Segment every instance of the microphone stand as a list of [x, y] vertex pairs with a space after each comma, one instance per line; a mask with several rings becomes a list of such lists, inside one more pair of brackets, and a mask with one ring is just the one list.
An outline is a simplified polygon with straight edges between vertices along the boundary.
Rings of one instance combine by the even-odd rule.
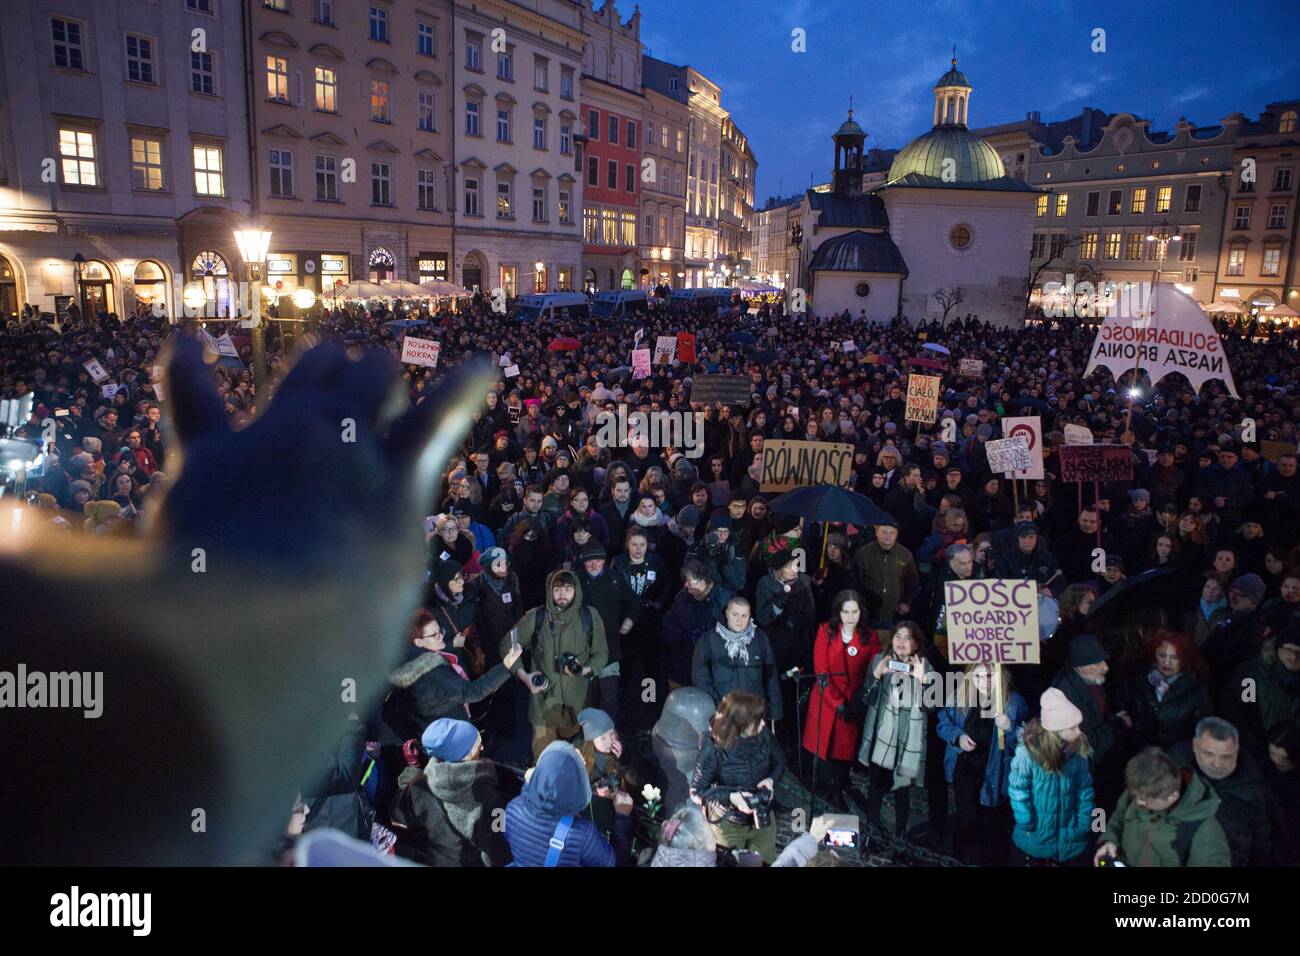
[[[813, 751], [812, 775], [810, 789], [810, 822], [816, 815], [818, 794], [816, 788], [820, 762], [821, 734], [825, 690], [831, 676], [848, 677], [848, 672], [828, 672], [807, 675], [798, 673], [792, 675], [797, 684], [801, 681], [815, 681], [819, 691], [819, 705], [816, 732], [816, 745]], [[802, 751], [802, 745], [797, 741], [796, 746]], [[809, 702], [812, 695], [810, 686], [808, 696]]]

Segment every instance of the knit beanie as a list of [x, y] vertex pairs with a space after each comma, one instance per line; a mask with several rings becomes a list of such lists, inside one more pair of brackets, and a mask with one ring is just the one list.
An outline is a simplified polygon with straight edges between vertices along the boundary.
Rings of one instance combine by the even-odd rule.
[[1057, 732], [1079, 726], [1084, 718], [1081, 712], [1059, 688], [1049, 688], [1040, 697], [1041, 723], [1045, 730]]

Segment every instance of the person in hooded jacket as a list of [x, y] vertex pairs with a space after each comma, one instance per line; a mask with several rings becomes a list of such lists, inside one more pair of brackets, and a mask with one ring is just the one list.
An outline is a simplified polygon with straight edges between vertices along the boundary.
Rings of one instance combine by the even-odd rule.
[[[528, 714], [533, 730], [533, 752], [537, 757], [552, 740], [573, 738], [579, 732], [578, 713], [586, 707], [594, 678], [609, 663], [604, 624], [599, 615], [585, 606], [578, 579], [572, 571], [556, 570], [547, 579], [545, 604], [524, 613], [516, 629], [518, 644], [529, 652], [531, 671], [518, 657], [512, 667], [517, 677], [530, 691]], [[500, 644], [503, 657], [512, 648], [509, 634]]]
[[382, 706], [384, 723], [398, 743], [418, 736], [435, 720], [445, 717], [468, 720], [471, 715], [469, 705], [483, 701], [504, 685], [523, 650], [507, 644], [501, 660], [480, 677], [472, 680], [461, 665], [457, 654], [446, 649], [446, 632], [438, 618], [422, 608], [417, 614], [411, 632], [413, 656], [390, 674], [389, 679], [392, 688]]
[[455, 559], [437, 560], [434, 569], [433, 589], [426, 606], [438, 620], [454, 647], [459, 651], [462, 663], [472, 676], [479, 676], [486, 668], [486, 657], [481, 647], [474, 625], [477, 615], [476, 597], [467, 586], [465, 569]]
[[632, 631], [640, 604], [639, 598], [626, 578], [616, 574], [610, 568], [607, 554], [601, 543], [590, 541], [580, 556], [581, 561], [576, 571], [583, 594], [584, 604], [598, 614], [603, 622], [609, 661], [597, 675], [595, 684], [597, 705], [617, 722], [619, 715], [619, 701], [623, 652], [622, 639]]
[[1227, 838], [1216, 816], [1221, 801], [1200, 776], [1189, 769], [1180, 769], [1172, 758], [1154, 746], [1139, 753], [1128, 762], [1125, 771], [1126, 789], [1112, 813], [1094, 856], [1094, 863], [1120, 858], [1129, 867], [1227, 867], [1231, 865], [1231, 854]]
[[535, 766], [528, 771], [522, 793], [506, 805], [504, 836], [510, 847], [515, 865], [523, 867], [564, 866], [612, 867], [627, 856], [633, 831], [633, 798], [621, 791], [614, 795], [615, 822], [612, 841], [606, 839], [594, 822], [578, 816], [590, 803], [592, 795], [587, 768], [580, 753], [569, 743], [553, 740], [541, 753]]
[[695, 644], [692, 668], [693, 685], [708, 692], [717, 706], [733, 690], [743, 691], [765, 699], [767, 711], [775, 721], [781, 718], [782, 704], [775, 656], [770, 643], [763, 631], [755, 626], [749, 601], [739, 594], [728, 599], [723, 611], [723, 618]]
[[398, 780], [399, 791], [392, 801], [389, 819], [399, 832], [418, 833], [420, 839], [399, 846], [407, 851], [398, 853], [425, 865], [454, 867], [505, 866], [511, 861], [510, 847], [495, 821], [506, 805], [500, 786], [500, 773], [494, 762], [481, 758], [482, 741], [477, 730], [466, 721], [442, 718], [429, 724], [420, 739], [429, 759], [423, 768], [412, 766], [403, 771]]

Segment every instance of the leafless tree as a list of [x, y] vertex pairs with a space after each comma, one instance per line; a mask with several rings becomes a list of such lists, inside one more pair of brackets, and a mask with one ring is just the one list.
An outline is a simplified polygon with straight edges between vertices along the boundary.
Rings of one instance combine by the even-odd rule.
[[949, 313], [963, 301], [963, 294], [960, 287], [954, 285], [939, 289], [933, 293], [938, 303], [943, 309], [941, 321], [941, 326], [945, 326]]

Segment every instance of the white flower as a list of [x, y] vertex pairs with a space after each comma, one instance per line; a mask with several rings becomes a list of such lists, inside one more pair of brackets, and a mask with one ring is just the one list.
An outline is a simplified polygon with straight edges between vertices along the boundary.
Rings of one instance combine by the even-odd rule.
[[661, 791], [652, 785], [647, 783], [643, 788], [642, 792], [642, 796], [645, 801], [650, 802], [660, 801], [661, 795]]

